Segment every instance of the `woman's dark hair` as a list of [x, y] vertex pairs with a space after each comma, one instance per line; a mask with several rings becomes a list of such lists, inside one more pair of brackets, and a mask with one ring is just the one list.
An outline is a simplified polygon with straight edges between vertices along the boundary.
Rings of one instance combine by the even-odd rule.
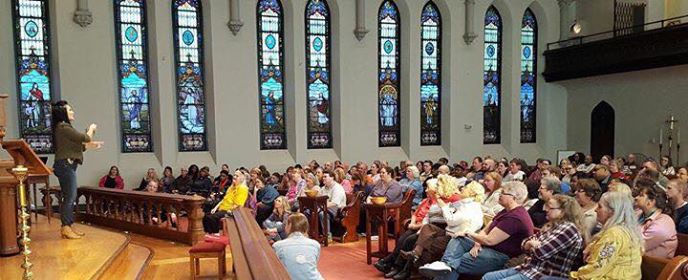
[[54, 131], [58, 124], [62, 122], [66, 123], [71, 124], [71, 123], [68, 117], [66, 105], [68, 105], [68, 102], [64, 100], [60, 100], [52, 104], [51, 113], [52, 119], [51, 126], [53, 131]]
[[166, 166], [164, 169], [163, 174], [163, 178], [165, 175], [164, 176], [165, 172], [169, 170], [169, 171], [172, 177], [173, 175], [173, 171], [171, 167], [170, 166]]
[[191, 178], [196, 179], [198, 177], [199, 173], [199, 167], [195, 164], [193, 164], [189, 166], [188, 170], [188, 174], [189, 174]]
[[671, 216], [673, 211], [670, 203], [667, 197], [665, 192], [660, 187], [656, 185], [646, 186], [641, 187], [638, 194], [645, 194], [649, 200], [655, 200], [655, 206], [663, 213]]
[[119, 168], [115, 165], [114, 165], [110, 167], [110, 171], [114, 168], [117, 172], [116, 171], [116, 176], [120, 176]]

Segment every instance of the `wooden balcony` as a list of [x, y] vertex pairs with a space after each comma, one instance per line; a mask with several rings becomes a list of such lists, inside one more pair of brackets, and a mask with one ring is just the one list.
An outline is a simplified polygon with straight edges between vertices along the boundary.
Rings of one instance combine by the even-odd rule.
[[578, 78], [664, 67], [684, 64], [688, 64], [688, 16], [650, 23], [646, 25], [632, 27], [631, 33], [624, 30], [610, 31], [548, 44], [548, 50], [544, 52], [545, 60], [545, 69], [543, 76], [547, 82], [552, 82]]

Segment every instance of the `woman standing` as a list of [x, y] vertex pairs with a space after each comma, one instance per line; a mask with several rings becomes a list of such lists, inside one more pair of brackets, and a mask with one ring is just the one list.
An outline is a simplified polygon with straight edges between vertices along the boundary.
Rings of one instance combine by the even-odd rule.
[[62, 226], [61, 229], [61, 237], [68, 239], [80, 239], [84, 234], [71, 227], [74, 222], [74, 204], [76, 199], [77, 187], [77, 183], [76, 172], [78, 165], [83, 163], [83, 152], [87, 149], [100, 149], [104, 143], [100, 141], [92, 141], [97, 125], [91, 124], [86, 133], [82, 133], [73, 128], [71, 123], [75, 118], [75, 114], [70, 105], [66, 101], [62, 100], [52, 105], [52, 128], [55, 141], [55, 152], [54, 173], [58, 178], [61, 189], [63, 200], [60, 208]]

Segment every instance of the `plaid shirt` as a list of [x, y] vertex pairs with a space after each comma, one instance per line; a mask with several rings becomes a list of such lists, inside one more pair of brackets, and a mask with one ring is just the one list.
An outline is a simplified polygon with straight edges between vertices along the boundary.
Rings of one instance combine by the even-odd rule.
[[540, 247], [527, 252], [528, 256], [526, 262], [515, 268], [520, 272], [530, 279], [539, 279], [544, 276], [551, 276], [568, 278], [569, 273], [574, 267], [574, 265], [579, 265], [582, 259], [583, 239], [579, 231], [573, 223], [569, 222], [565, 222], [550, 228], [546, 228], [539, 232], [535, 237], [540, 243]]

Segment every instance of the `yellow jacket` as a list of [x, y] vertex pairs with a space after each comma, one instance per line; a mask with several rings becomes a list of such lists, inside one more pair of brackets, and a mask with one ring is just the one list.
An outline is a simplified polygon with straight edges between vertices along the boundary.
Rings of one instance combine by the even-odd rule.
[[622, 280], [641, 280], [642, 244], [638, 243], [633, 243], [627, 232], [621, 226], [615, 226], [599, 233], [598, 237], [591, 242], [586, 249], [589, 252], [584, 265], [577, 271], [570, 272], [570, 279], [611, 280], [617, 279]]
[[229, 188], [226, 193], [218, 208], [218, 211], [231, 211], [239, 207], [243, 207], [248, 197], [248, 188], [244, 183], [239, 185], [235, 186], [234, 185]]

